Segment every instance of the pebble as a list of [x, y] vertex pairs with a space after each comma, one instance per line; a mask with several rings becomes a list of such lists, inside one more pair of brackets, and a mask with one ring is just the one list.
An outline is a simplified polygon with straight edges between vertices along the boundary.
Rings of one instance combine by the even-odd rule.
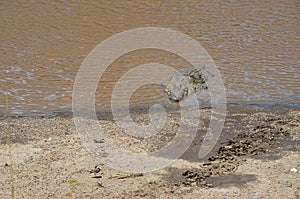
[[293, 168], [289, 170], [293, 173], [297, 173], [297, 169], [295, 168]]

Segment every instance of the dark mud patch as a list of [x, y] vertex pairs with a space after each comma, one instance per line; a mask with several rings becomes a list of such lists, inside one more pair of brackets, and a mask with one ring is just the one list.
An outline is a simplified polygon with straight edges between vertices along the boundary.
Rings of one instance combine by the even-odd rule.
[[[299, 150], [299, 140], [292, 140], [290, 133], [291, 128], [294, 128], [300, 125], [300, 120], [299, 116], [294, 116], [288, 115], [288, 111], [284, 109], [280, 110], [265, 110], [245, 108], [241, 108], [237, 109], [229, 108], [223, 130], [218, 142], [208, 156], [204, 159], [200, 160], [198, 156], [199, 150], [206, 134], [206, 130], [199, 129], [193, 142], [189, 148], [180, 158], [193, 162], [206, 161], [212, 156], [216, 154], [221, 154], [220, 150], [223, 150], [222, 154], [233, 154], [237, 156], [242, 156], [262, 158], [269, 153], [271, 158], [271, 152], [274, 156], [281, 157], [277, 152], [286, 151], [295, 151]], [[209, 119], [207, 117], [204, 121], [205, 124], [209, 123]]]
[[172, 167], [168, 168], [167, 169], [168, 173], [163, 177], [163, 179], [177, 185], [179, 185], [186, 181], [186, 179], [182, 174], [184, 171], [184, 169], [180, 169]]
[[31, 141], [34, 140], [32, 136], [22, 129], [17, 129], [10, 127], [7, 126], [9, 125], [2, 126], [1, 124], [0, 129], [0, 144], [4, 145], [8, 144], [8, 136], [10, 132], [10, 140], [9, 140], [11, 144], [16, 144], [14, 143], [22, 144], [26, 144]]
[[257, 158], [266, 160], [266, 161], [279, 158], [287, 151], [295, 151], [299, 150], [299, 139], [292, 139], [294, 135], [299, 134], [300, 118], [299, 114], [286, 113], [280, 115], [268, 112], [261, 112], [254, 114], [239, 114], [241, 115], [230, 114], [224, 129], [226, 134], [223, 133], [218, 143], [208, 157], [201, 161], [197, 156], [204, 137], [198, 136], [191, 146], [181, 158], [193, 162], [199, 162], [199, 168], [189, 169], [174, 172], [174, 169], [169, 171], [171, 174], [167, 175], [167, 179], [172, 182], [188, 186], [196, 185], [201, 187], [226, 186], [232, 186], [244, 184], [249, 181], [255, 180], [254, 176], [248, 176], [244, 178], [237, 176], [234, 172], [242, 162], [249, 158]]
[[228, 174], [230, 175], [221, 176], [211, 177], [206, 180], [207, 184], [208, 184], [213, 187], [220, 187], [225, 188], [235, 186], [241, 186], [245, 185], [250, 182], [254, 181], [257, 179], [256, 175], [248, 174], [241, 175], [233, 174]]
[[269, 150], [265, 153], [254, 156], [252, 157], [256, 159], [267, 160], [265, 161], [271, 160], [275, 160], [280, 158], [285, 154], [283, 153], [292, 151], [296, 152], [299, 151], [300, 144], [300, 140], [292, 140], [294, 139], [290, 136], [286, 136], [288, 137], [277, 139], [273, 146], [271, 150]]
[[0, 143], [4, 145], [7, 144], [9, 132], [10, 130], [10, 144], [27, 144], [31, 142], [36, 142], [42, 140], [46, 143], [48, 139], [57, 136], [65, 136], [71, 135], [75, 128], [72, 120], [68, 118], [56, 117], [11, 117], [6, 120], [0, 122]]
[[[22, 144], [26, 144], [34, 139], [25, 138], [21, 138], [17, 137], [18, 138], [12, 138], [10, 139], [10, 143], [15, 144], [15, 143]], [[6, 145], [8, 142], [8, 138], [4, 137], [2, 137], [0, 138], [0, 142], [2, 145]]]
[[[168, 169], [168, 173], [163, 179], [172, 183], [176, 185], [193, 185], [208, 187], [224, 187], [241, 186], [245, 185], [250, 182], [257, 180], [257, 179], [256, 175], [248, 174], [232, 174], [217, 176], [208, 176], [204, 181], [204, 178], [200, 178], [199, 171], [198, 173], [196, 169], [192, 170], [185, 170], [172, 167]], [[197, 180], [196, 181], [193, 179], [197, 178]]]

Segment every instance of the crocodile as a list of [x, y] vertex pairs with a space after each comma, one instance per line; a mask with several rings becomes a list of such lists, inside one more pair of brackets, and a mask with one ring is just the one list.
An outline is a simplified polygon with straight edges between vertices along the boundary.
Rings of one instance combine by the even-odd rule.
[[193, 67], [190, 67], [178, 70], [177, 70], [175, 74], [174, 75], [170, 77], [168, 81], [163, 83], [162, 85], [164, 86], [164, 91], [168, 96], [171, 101], [178, 102], [182, 100], [188, 96], [197, 92], [199, 92], [208, 88], [206, 84], [206, 83], [208, 76], [207, 72], [203, 69], [204, 68], [200, 69]]

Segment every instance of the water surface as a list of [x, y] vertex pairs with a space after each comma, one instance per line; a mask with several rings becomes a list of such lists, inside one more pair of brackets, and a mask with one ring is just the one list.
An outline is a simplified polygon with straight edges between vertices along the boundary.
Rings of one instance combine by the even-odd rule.
[[[195, 0], [179, 1], [159, 1], [155, 0], [141, 1], [51, 1], [47, 0], [42, 2], [30, 1], [3, 1], [0, 6], [0, 58], [1, 62], [0, 85], [0, 114], [4, 113], [5, 99], [4, 94], [9, 94], [10, 112], [14, 114], [32, 114], [71, 109], [73, 83], [78, 69], [83, 60], [96, 45], [112, 35], [129, 29], [149, 26], [170, 28], [181, 32], [190, 36], [201, 43], [216, 63], [223, 77], [227, 91], [228, 102], [232, 104], [248, 104], [281, 105], [295, 107], [300, 106], [300, 39], [299, 35], [300, 19], [300, 4], [298, 0], [242, 1], [210, 1], [206, 0], [200, 2]], [[109, 68], [104, 77], [100, 80], [96, 95], [97, 109], [101, 110], [110, 106], [110, 96], [114, 83], [129, 69], [138, 65], [150, 62], [160, 62], [177, 68], [187, 65], [186, 61], [176, 56], [166, 52], [151, 50], [142, 50], [127, 54], [115, 61]], [[132, 103], [138, 103], [161, 99], [165, 97], [151, 85], [140, 88], [133, 96]]]

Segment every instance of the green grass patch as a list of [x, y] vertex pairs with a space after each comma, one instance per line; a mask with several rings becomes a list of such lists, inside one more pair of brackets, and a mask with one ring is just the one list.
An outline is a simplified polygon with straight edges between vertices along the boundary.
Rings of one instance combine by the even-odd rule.
[[69, 179], [67, 182], [68, 185], [79, 185], [80, 184], [78, 180], [74, 179]]
[[298, 199], [300, 198], [300, 192], [299, 194], [296, 190], [294, 193], [295, 198]]

